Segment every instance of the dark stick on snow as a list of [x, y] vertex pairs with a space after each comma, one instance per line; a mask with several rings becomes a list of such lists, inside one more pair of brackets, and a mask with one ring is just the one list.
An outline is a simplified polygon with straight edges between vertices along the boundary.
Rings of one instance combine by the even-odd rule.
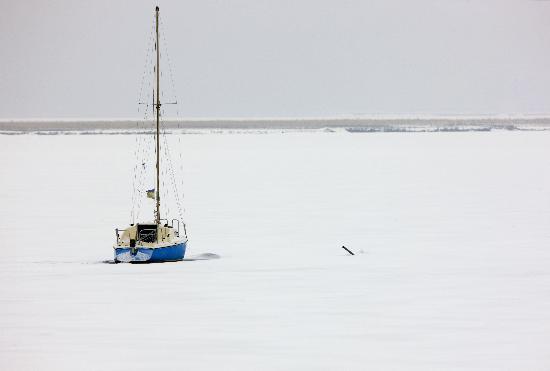
[[354, 253], [344, 246], [341, 247], [346, 250], [349, 254], [354, 255], [356, 255]]

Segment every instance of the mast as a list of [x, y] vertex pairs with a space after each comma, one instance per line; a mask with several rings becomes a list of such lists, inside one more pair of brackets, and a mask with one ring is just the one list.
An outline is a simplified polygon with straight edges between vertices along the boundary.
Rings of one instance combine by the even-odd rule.
[[157, 87], [156, 114], [156, 216], [156, 224], [159, 225], [160, 223], [160, 183], [159, 179], [160, 167], [160, 146], [159, 129], [160, 109], [161, 105], [160, 100], [160, 79], [159, 62], [160, 58], [159, 47], [159, 8], [160, 7], [156, 6], [156, 83]]

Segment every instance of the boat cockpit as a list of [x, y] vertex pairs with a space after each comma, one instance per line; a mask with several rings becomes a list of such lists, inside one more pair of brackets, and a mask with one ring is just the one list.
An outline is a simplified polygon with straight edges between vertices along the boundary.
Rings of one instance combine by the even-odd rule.
[[169, 226], [168, 220], [161, 220], [166, 223], [157, 225], [153, 223], [141, 224], [140, 223], [132, 225], [125, 229], [116, 229], [117, 246], [125, 247], [146, 246], [159, 244], [170, 243], [175, 239], [180, 237], [180, 221], [174, 218]]

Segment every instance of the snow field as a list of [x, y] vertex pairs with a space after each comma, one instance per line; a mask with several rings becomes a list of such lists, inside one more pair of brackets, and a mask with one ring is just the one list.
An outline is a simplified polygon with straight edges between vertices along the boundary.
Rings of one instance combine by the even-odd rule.
[[[130, 369], [341, 370], [389, 369], [412, 370], [546, 370], [550, 368], [550, 141], [550, 132], [491, 132], [455, 133], [323, 133], [170, 135], [168, 139], [174, 163], [182, 155], [184, 203], [190, 241], [189, 256], [209, 252], [222, 256], [215, 260], [145, 265], [104, 264], [100, 261], [111, 259], [116, 227], [124, 227], [129, 221], [134, 161], [132, 135], [50, 136], [0, 136], [2, 163], [0, 170], [0, 369], [47, 370], [71, 369], [108, 370]], [[364, 252], [349, 257], [341, 246]]]

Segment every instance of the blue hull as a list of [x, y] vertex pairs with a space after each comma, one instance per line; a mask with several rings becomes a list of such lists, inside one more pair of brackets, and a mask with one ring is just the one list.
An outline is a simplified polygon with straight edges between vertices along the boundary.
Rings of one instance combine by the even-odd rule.
[[115, 248], [114, 256], [115, 262], [161, 262], [182, 260], [184, 258], [186, 249], [186, 242], [164, 247], [152, 248], [139, 247], [131, 248]]

